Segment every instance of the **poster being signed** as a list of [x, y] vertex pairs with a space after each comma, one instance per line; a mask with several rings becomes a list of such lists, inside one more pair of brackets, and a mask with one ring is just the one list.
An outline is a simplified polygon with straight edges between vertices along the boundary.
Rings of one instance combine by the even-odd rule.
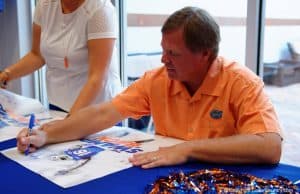
[[18, 152], [16, 148], [9, 149], [1, 152], [7, 157], [17, 162], [27, 168], [37, 173], [60, 186], [66, 188], [98, 178], [133, 166], [128, 161], [128, 159], [132, 154], [145, 151], [150, 151], [158, 149], [159, 146], [169, 146], [181, 142], [180, 140], [172, 139], [148, 134], [129, 128], [115, 126], [81, 140], [51, 145], [42, 148], [37, 151], [26, 156]]

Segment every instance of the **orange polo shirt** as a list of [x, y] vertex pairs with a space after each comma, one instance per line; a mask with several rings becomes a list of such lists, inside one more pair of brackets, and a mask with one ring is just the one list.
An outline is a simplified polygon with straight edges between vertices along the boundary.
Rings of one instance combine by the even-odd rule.
[[264, 85], [260, 78], [248, 69], [234, 62], [226, 61], [223, 57], [218, 57], [214, 62], [202, 84], [192, 97], [181, 82], [169, 79], [165, 67], [160, 68], [147, 72], [124, 91], [113, 99], [112, 103], [123, 116], [137, 119], [146, 115], [152, 115], [156, 133], [162, 135], [188, 140], [204, 138], [224, 137], [239, 134], [255, 134], [267, 132], [272, 132], [280, 134], [280, 128], [278, 120], [273, 107], [269, 99], [266, 95], [263, 90]]

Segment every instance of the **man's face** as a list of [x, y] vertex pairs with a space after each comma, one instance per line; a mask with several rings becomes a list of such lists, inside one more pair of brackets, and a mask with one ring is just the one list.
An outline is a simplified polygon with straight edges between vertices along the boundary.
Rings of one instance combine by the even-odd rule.
[[183, 33], [181, 29], [175, 31], [163, 34], [161, 44], [163, 52], [161, 60], [166, 67], [169, 78], [183, 82], [188, 82], [186, 83], [194, 82], [198, 82], [199, 79], [206, 74], [208, 66], [207, 65], [207, 61], [208, 57], [201, 52], [196, 53], [192, 53], [185, 45], [183, 38]]

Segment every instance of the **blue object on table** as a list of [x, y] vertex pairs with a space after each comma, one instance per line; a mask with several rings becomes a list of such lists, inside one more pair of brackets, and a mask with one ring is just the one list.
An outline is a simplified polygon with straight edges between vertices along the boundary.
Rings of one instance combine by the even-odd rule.
[[[32, 114], [30, 116], [28, 129], [29, 129], [28, 135], [29, 137], [32, 133], [32, 129], [34, 125], [35, 120], [35, 116], [36, 115]], [[30, 145], [30, 143], [25, 151], [25, 155], [28, 155], [29, 153]]]
[[65, 154], [69, 155], [71, 157], [75, 160], [80, 160], [89, 158], [93, 156], [102, 151], [104, 151], [104, 149], [93, 145], [87, 145], [89, 146], [84, 146], [79, 148], [69, 149], [65, 151]]
[[9, 125], [5, 122], [1, 120], [0, 121], [0, 129], [8, 126]]

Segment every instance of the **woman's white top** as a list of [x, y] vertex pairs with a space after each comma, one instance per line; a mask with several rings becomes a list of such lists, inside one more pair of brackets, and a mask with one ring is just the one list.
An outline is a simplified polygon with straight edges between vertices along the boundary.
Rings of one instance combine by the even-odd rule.
[[[41, 33], [40, 50], [46, 62], [46, 80], [48, 99], [49, 103], [57, 106], [67, 111], [69, 111], [87, 80], [88, 74], [88, 54], [87, 41], [92, 39], [113, 38], [117, 37], [115, 9], [110, 0], [85, 0], [81, 6], [71, 13], [67, 14], [62, 14], [62, 9], [61, 0], [39, 0], [35, 10], [34, 23], [41, 26]], [[113, 55], [107, 73], [103, 82], [103, 88], [93, 103], [97, 103], [107, 101], [117, 94], [121, 89], [119, 74], [119, 70], [116, 57], [116, 49], [114, 49]], [[69, 65], [67, 69], [64, 65], [64, 57], [67, 56]]]

